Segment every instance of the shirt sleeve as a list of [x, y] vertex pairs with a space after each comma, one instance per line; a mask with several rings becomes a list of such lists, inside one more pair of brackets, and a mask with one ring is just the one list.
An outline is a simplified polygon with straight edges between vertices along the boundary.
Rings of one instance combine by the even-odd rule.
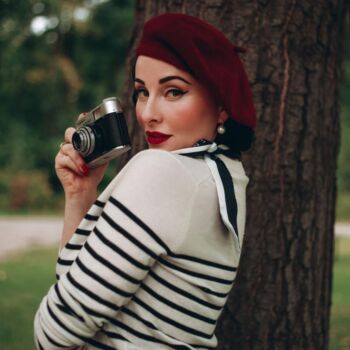
[[72, 263], [43, 299], [36, 314], [34, 324], [36, 345], [38, 349], [50, 349], [74, 348], [85, 343], [89, 343], [99, 329], [107, 323], [114, 322], [121, 307], [133, 297], [140, 284], [160, 255], [164, 255], [181, 244], [186, 234], [189, 223], [196, 185], [191, 175], [175, 155], [165, 151], [149, 150], [141, 152], [131, 160], [117, 180], [114, 188], [99, 217], [89, 218], [96, 221], [94, 227]]

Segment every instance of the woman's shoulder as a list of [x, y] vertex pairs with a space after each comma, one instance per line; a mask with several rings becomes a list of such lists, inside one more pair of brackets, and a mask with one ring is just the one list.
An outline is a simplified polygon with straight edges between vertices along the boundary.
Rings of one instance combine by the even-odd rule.
[[173, 153], [168, 151], [157, 149], [146, 149], [148, 150], [143, 150], [139, 152], [134, 156], [131, 158], [129, 162], [130, 164], [138, 162], [149, 163], [156, 163], [160, 162], [163, 164], [175, 166], [176, 162], [175, 158]]
[[130, 159], [129, 163], [138, 162], [148, 162], [152, 163], [154, 162], [158, 163], [159, 162], [164, 165], [173, 166], [177, 167], [178, 166], [183, 166], [183, 163], [181, 162], [182, 156], [176, 153], [169, 151], [158, 149], [148, 149], [139, 152], [133, 157]]
[[183, 239], [190, 221], [194, 201], [198, 193], [198, 187], [193, 176], [178, 156], [166, 151], [156, 150], [147, 150], [140, 152], [132, 158], [118, 175], [115, 180], [106, 196], [112, 197], [120, 203], [142, 221], [146, 225], [159, 235], [160, 238], [168, 245], [172, 247], [178, 246]]
[[163, 150], [151, 149], [141, 151], [132, 158], [127, 165], [126, 172], [139, 172], [145, 176], [150, 173], [155, 178], [164, 177], [170, 181], [178, 181], [181, 179], [192, 182], [197, 182], [211, 175], [203, 159], [196, 159], [175, 153]]
[[[167, 151], [152, 149], [148, 149], [139, 152], [131, 158], [125, 166], [124, 166], [101, 194], [100, 199], [105, 202], [113, 192], [123, 189], [129, 193], [134, 193], [138, 191], [140, 195], [151, 192], [149, 191], [154, 189], [154, 194], [168, 193], [175, 189], [180, 192], [192, 190], [191, 192], [196, 190], [198, 182], [205, 176], [209, 176], [209, 169], [203, 164], [200, 165], [202, 170], [198, 170], [198, 164], [194, 164], [196, 160]], [[208, 175], [203, 175], [204, 171]], [[197, 160], [200, 163], [205, 162]]]

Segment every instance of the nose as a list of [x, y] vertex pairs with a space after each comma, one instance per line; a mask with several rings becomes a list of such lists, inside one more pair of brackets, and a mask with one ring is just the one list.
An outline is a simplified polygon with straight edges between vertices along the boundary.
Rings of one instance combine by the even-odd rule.
[[146, 100], [148, 101], [143, 102], [141, 107], [140, 110], [140, 117], [143, 123], [149, 125], [153, 123], [157, 123], [161, 122], [162, 118], [161, 111], [159, 107], [159, 104], [156, 98], [152, 98], [150, 97]]

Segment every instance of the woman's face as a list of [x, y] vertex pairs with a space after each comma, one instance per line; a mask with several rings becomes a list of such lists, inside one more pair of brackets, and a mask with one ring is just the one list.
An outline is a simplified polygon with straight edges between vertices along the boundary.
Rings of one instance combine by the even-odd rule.
[[136, 63], [135, 72], [135, 89], [137, 93], [136, 114], [137, 119], [144, 131], [149, 147], [171, 151], [191, 146], [201, 139], [213, 140], [216, 135], [217, 125], [223, 123], [228, 115], [216, 105], [208, 91], [189, 74], [165, 62], [145, 56], [139, 56]]

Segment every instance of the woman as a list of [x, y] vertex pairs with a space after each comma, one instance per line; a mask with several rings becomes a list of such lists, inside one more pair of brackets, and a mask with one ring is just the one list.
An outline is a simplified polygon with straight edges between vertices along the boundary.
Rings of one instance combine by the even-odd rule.
[[89, 170], [71, 146], [73, 127], [66, 130], [65, 141], [56, 158], [56, 170], [65, 191], [66, 201], [63, 236], [57, 266], [57, 281], [43, 300], [35, 317], [35, 338], [38, 349], [82, 348], [87, 349], [211, 349], [216, 347], [215, 326], [236, 276], [245, 226], [245, 190], [248, 181], [239, 158], [240, 151], [249, 148], [255, 124], [255, 114], [248, 82], [236, 49], [219, 30], [196, 18], [181, 14], [165, 14], [147, 21], [138, 49], [134, 75], [135, 89], [136, 117], [145, 134], [149, 149], [134, 156], [96, 200], [96, 188], [104, 173], [106, 166]]

